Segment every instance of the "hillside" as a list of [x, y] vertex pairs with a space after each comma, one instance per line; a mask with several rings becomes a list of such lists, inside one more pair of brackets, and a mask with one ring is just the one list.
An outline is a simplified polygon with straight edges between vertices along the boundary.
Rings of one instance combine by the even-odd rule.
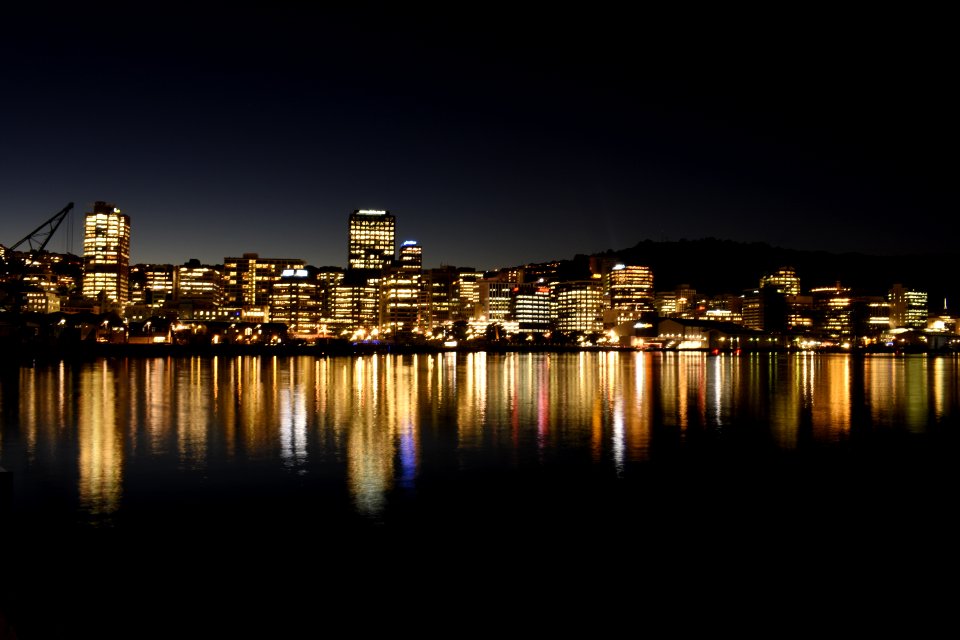
[[662, 242], [644, 240], [629, 248], [602, 253], [626, 263], [648, 265], [654, 270], [656, 290], [666, 290], [686, 282], [704, 294], [739, 293], [744, 289], [757, 286], [761, 276], [785, 265], [793, 266], [797, 272], [804, 292], [813, 287], [831, 285], [838, 281], [860, 295], [885, 295], [892, 284], [897, 282], [929, 292], [930, 310], [939, 310], [945, 296], [951, 310], [960, 308], [960, 279], [956, 271], [960, 258], [957, 253], [916, 256], [879, 256], [856, 253], [834, 253], [785, 249], [762, 243], [747, 243], [708, 238]]

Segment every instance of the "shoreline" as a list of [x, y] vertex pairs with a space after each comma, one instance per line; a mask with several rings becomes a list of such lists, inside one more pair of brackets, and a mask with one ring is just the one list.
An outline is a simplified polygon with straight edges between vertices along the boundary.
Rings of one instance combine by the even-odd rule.
[[69, 347], [31, 347], [23, 345], [1, 345], [0, 349], [4, 354], [3, 362], [21, 364], [34, 362], [83, 361], [100, 358], [143, 358], [205, 356], [305, 356], [326, 357], [389, 354], [489, 353], [494, 354], [517, 353], [643, 352], [656, 353], [701, 353], [710, 356], [748, 357], [759, 354], [807, 354], [820, 355], [843, 354], [855, 357], [877, 356], [900, 357], [907, 355], [944, 356], [958, 355], [956, 351], [876, 349], [837, 349], [801, 350], [778, 347], [743, 351], [739, 353], [706, 349], [642, 349], [616, 346], [480, 344], [449, 347], [418, 344], [407, 344], [330, 342], [326, 344], [264, 345], [223, 345], [121, 344], [99, 343], [82, 344]]

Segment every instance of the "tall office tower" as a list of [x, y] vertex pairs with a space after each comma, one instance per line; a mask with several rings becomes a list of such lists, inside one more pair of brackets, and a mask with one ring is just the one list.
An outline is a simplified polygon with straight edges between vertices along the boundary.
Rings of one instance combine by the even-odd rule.
[[888, 300], [890, 304], [890, 322], [891, 328], [912, 328], [921, 329], [927, 327], [927, 293], [905, 287], [897, 282], [888, 292]]
[[407, 334], [420, 327], [422, 287], [422, 247], [415, 241], [405, 241], [401, 246], [399, 258], [394, 264], [386, 269], [381, 280], [380, 311], [380, 328], [383, 332], [395, 334]]
[[379, 210], [356, 210], [349, 217], [349, 244], [348, 265], [350, 269], [378, 271], [389, 265], [394, 258], [395, 242], [395, 217], [387, 211]]
[[102, 293], [106, 300], [122, 305], [127, 302], [129, 295], [130, 218], [113, 205], [98, 200], [94, 206], [94, 212], [86, 214], [84, 226], [84, 267], [83, 296], [96, 299]]
[[655, 299], [653, 274], [651, 269], [645, 266], [617, 264], [611, 270], [607, 277], [609, 299], [611, 308], [626, 312], [644, 312], [653, 311]]

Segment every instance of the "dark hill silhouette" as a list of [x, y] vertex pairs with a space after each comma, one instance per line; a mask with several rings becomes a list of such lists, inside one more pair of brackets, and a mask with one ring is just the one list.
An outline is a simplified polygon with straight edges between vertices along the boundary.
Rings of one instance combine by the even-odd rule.
[[796, 269], [804, 293], [813, 287], [832, 285], [838, 281], [852, 289], [855, 295], [885, 295], [895, 282], [929, 292], [929, 307], [931, 311], [941, 310], [945, 296], [951, 310], [960, 309], [960, 276], [957, 271], [960, 260], [959, 253], [906, 256], [881, 256], [856, 253], [835, 253], [786, 249], [759, 242], [747, 243], [710, 238], [695, 240], [663, 241], [644, 240], [629, 248], [609, 251], [601, 254], [626, 263], [646, 265], [653, 269], [657, 291], [668, 290], [680, 284], [689, 283], [701, 294], [737, 293], [758, 286], [760, 277], [786, 264]]

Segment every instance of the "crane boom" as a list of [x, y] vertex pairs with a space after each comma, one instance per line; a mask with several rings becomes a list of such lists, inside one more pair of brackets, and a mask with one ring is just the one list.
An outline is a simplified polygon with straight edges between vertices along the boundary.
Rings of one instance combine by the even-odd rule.
[[[28, 243], [31, 253], [36, 252], [43, 251], [52, 236], [64, 219], [74, 206], [74, 202], [70, 202], [61, 210], [40, 225], [21, 240], [9, 247], [10, 251], [14, 250], [23, 243]], [[39, 242], [39, 246], [34, 246], [34, 242]]]

